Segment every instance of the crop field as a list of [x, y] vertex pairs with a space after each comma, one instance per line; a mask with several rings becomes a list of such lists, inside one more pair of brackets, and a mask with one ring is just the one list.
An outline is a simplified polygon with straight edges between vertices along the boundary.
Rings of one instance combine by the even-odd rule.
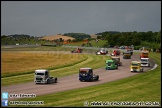
[[[72, 90], [51, 94], [46, 95], [38, 96], [33, 100], [36, 101], [44, 101], [44, 105], [40, 105], [42, 106], [51, 107], [53, 106], [58, 107], [82, 107], [85, 105], [85, 101], [87, 106], [91, 106], [93, 102], [103, 102], [101, 103], [112, 102], [138, 102], [140, 108], [140, 103], [144, 101], [145, 105], [149, 106], [153, 105], [153, 102], [156, 102], [158, 107], [161, 106], [161, 54], [155, 53], [150, 53], [150, 57], [154, 59], [158, 66], [155, 70], [152, 70], [145, 73], [134, 76], [124, 79], [94, 86], [92, 86], [84, 88]], [[29, 98], [27, 99], [21, 99], [18, 101], [31, 101], [34, 99]], [[101, 104], [96, 104], [99, 105]]]
[[17, 73], [24, 73], [22, 72], [32, 71], [36, 69], [45, 68], [60, 67], [58, 66], [66, 65], [78, 62], [81, 60], [84, 60], [84, 56], [82, 56], [78, 54], [73, 54], [75, 55], [69, 54], [62, 54], [58, 52], [59, 53], [47, 52], [29, 52], [25, 51], [21, 52], [17, 52], [11, 51], [13, 52], [2, 52], [1, 55], [1, 73], [2, 77], [6, 75]]

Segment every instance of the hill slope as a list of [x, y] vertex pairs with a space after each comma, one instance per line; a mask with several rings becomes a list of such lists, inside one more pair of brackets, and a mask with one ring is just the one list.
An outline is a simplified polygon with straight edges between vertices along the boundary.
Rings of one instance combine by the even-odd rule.
[[45, 36], [42, 38], [40, 39], [52, 40], [62, 38], [64, 40], [65, 40], [72, 39], [70, 40], [76, 39], [68, 36], [56, 35], [52, 35], [50, 36]]

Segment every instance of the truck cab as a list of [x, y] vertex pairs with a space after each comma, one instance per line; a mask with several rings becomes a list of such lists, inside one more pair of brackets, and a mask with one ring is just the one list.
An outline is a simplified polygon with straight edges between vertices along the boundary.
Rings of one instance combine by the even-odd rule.
[[104, 55], [108, 54], [108, 51], [104, 48], [102, 48], [96, 52], [96, 55]]
[[76, 49], [71, 51], [71, 53], [82, 53], [83, 49], [81, 48], [76, 48]]
[[114, 60], [116, 65], [121, 66], [122, 64], [121, 60], [120, 62], [120, 57], [118, 56], [114, 56], [113, 55], [112, 60]]
[[114, 56], [120, 56], [120, 50], [118, 49], [117, 49], [113, 50], [113, 52], [109, 55]]
[[127, 52], [130, 52], [132, 56], [133, 54], [133, 49], [127, 49]]
[[36, 84], [40, 83], [47, 84], [53, 83], [57, 83], [57, 76], [56, 78], [52, 77], [50, 77], [49, 72], [49, 71], [44, 69], [38, 69], [40, 70], [35, 70], [34, 79], [34, 81]]
[[133, 72], [143, 72], [143, 68], [141, 67], [141, 63], [138, 61], [133, 61], [131, 62], [130, 71]]
[[93, 69], [91, 68], [80, 68], [79, 71], [79, 80], [82, 81], [97, 81], [99, 79], [99, 75], [97, 75], [93, 74]]
[[140, 58], [148, 58], [148, 53], [150, 52], [146, 51], [142, 51], [140, 54]]
[[106, 60], [106, 64], [105, 69], [108, 70], [113, 70], [118, 69], [118, 65], [116, 65], [114, 60]]
[[141, 58], [141, 66], [151, 67], [150, 66], [149, 58]]
[[127, 51], [123, 52], [123, 59], [131, 59], [131, 52]]

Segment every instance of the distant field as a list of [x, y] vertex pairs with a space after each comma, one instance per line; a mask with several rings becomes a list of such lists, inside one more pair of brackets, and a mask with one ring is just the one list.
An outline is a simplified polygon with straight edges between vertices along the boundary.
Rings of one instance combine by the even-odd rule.
[[[97, 43], [95, 40], [91, 40], [90, 42], [93, 48], [94, 47], [101, 47], [108, 41], [104, 40], [99, 40]], [[77, 43], [72, 43], [66, 45], [78, 46], [80, 46], [85, 42], [75, 42]], [[86, 47], [86, 44], [85, 45]]]
[[76, 39], [68, 36], [58, 35], [52, 35], [50, 36], [45, 36], [42, 38], [41, 39], [51, 40], [58, 39], [62, 38], [62, 39], [66, 40], [71, 39], [71, 40]]
[[[57, 34], [55, 35], [45, 36], [42, 38], [40, 39], [52, 40], [61, 38], [65, 40], [72, 39], [70, 40], [76, 39], [69, 36], [65, 36]], [[93, 34], [89, 35], [92, 37], [90, 38], [97, 38], [97, 35]]]
[[23, 47], [19, 46], [15, 47], [10, 47], [9, 45], [9, 49], [7, 46], [3, 46], [3, 48], [1, 45], [1, 51], [70, 51], [74, 48], [66, 48], [59, 46], [55, 47], [51, 46], [31, 46], [33, 47], [29, 46]]

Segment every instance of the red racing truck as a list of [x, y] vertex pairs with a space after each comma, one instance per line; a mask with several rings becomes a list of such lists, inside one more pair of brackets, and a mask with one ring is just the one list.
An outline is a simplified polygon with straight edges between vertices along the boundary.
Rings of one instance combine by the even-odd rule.
[[147, 51], [141, 51], [140, 56], [140, 58], [149, 58], [148, 55], [149, 52]]

